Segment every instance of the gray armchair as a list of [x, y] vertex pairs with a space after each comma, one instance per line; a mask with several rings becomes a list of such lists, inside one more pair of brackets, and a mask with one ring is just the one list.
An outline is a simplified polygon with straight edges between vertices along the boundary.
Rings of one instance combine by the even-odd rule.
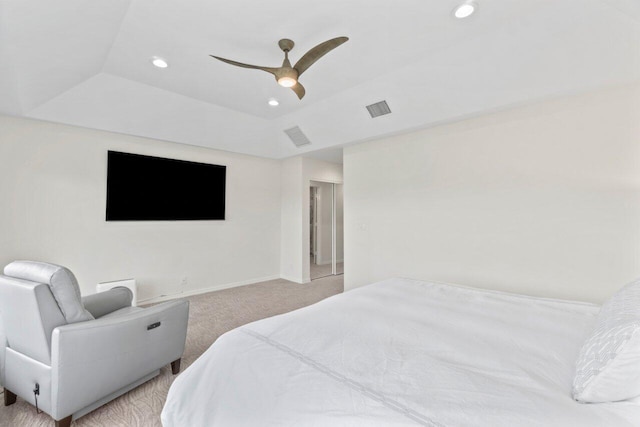
[[145, 309], [131, 306], [132, 292], [126, 288], [119, 288], [82, 298], [74, 275], [66, 268], [50, 264], [30, 261], [16, 261], [6, 266], [0, 280], [0, 383], [4, 385], [4, 402], [6, 407], [15, 402], [18, 396], [36, 406], [54, 419], [57, 426], [69, 426], [72, 419], [76, 419], [158, 375], [160, 368], [171, 363], [174, 375], [178, 373], [185, 344], [189, 304], [186, 300], [171, 301]]

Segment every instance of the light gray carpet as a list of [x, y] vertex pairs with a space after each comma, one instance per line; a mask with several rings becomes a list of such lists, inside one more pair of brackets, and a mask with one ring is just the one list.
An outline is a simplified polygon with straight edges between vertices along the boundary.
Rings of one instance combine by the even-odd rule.
[[[237, 327], [253, 321], [294, 310], [314, 303], [332, 295], [343, 292], [343, 276], [329, 276], [304, 285], [297, 284], [281, 279], [189, 297], [190, 303], [190, 312], [186, 345], [182, 361], [182, 371], [190, 365], [222, 334]], [[169, 388], [174, 378], [169, 367], [165, 367], [157, 377], [96, 410], [73, 422], [71, 426], [161, 426], [160, 415]], [[53, 426], [53, 420], [46, 414], [37, 415], [33, 406], [19, 398], [16, 403], [8, 407], [0, 406], [0, 426]]]

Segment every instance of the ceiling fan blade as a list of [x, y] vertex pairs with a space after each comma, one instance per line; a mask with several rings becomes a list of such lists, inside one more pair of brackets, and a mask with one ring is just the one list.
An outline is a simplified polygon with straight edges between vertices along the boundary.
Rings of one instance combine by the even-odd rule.
[[347, 37], [338, 37], [324, 42], [316, 46], [303, 55], [301, 59], [297, 61], [293, 68], [297, 70], [299, 75], [300, 75], [319, 59], [326, 54], [350, 39]]
[[305, 89], [300, 82], [298, 82], [293, 86], [290, 88], [295, 92], [299, 99], [302, 99], [305, 95], [306, 92]]
[[265, 71], [274, 75], [276, 75], [276, 71], [280, 68], [265, 67], [247, 64], [242, 63], [235, 61], [219, 57], [213, 55], [209, 55], [212, 57], [228, 64], [240, 67], [252, 69], [256, 69]]

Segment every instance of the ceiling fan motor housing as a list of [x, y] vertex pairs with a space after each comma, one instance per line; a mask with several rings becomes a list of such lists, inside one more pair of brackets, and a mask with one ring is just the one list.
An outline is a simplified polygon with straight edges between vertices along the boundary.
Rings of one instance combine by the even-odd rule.
[[283, 68], [276, 70], [275, 75], [276, 81], [282, 86], [286, 87], [290, 87], [294, 86], [297, 82], [298, 76], [298, 71], [294, 68]]
[[288, 52], [292, 50], [295, 44], [292, 40], [288, 39], [281, 39], [278, 43], [279, 46], [284, 52]]

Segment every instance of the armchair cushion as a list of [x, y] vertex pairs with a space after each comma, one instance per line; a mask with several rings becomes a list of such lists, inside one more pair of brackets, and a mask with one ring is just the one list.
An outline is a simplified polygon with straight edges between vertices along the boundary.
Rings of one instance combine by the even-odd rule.
[[116, 317], [138, 312], [143, 311], [144, 309], [140, 307], [136, 307], [130, 306], [115, 311], [107, 314], [101, 317], [100, 319], [104, 319]]
[[61, 266], [41, 262], [29, 261], [14, 261], [5, 267], [4, 274], [10, 277], [49, 285], [52, 293], [67, 323], [74, 323], [95, 319], [84, 307], [82, 303], [80, 291], [78, 283], [73, 273], [66, 268]]

